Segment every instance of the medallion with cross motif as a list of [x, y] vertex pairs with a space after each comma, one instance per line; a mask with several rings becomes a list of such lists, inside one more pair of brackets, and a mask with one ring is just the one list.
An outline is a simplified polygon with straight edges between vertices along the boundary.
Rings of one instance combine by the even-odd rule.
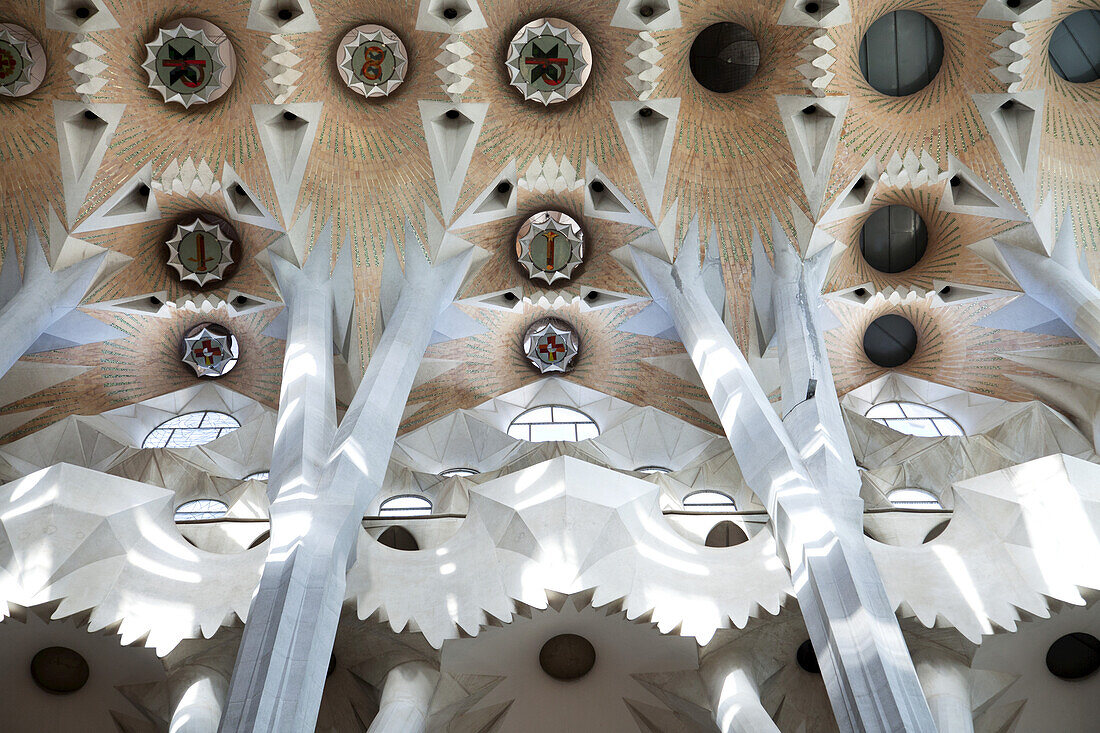
[[237, 338], [223, 326], [213, 323], [202, 323], [192, 328], [184, 335], [182, 349], [182, 361], [193, 368], [198, 377], [220, 377], [227, 373], [236, 365], [240, 352]]
[[210, 102], [224, 95], [232, 81], [236, 67], [235, 54], [226, 34], [216, 26], [204, 20], [195, 18], [182, 18], [172, 26], [158, 29], [156, 40], [146, 44], [147, 57], [143, 65], [149, 76], [149, 87], [160, 92], [166, 102], [176, 102], [186, 107]]
[[523, 347], [526, 358], [542, 373], [563, 373], [573, 369], [573, 363], [579, 352], [579, 339], [575, 329], [569, 324], [558, 319], [544, 318], [532, 324], [528, 329], [523, 340]]
[[166, 242], [169, 252], [168, 265], [177, 272], [182, 282], [192, 282], [201, 287], [221, 281], [234, 261], [232, 250], [234, 243], [233, 238], [220, 224], [207, 221], [199, 216], [188, 222], [178, 224], [175, 229], [174, 236]]
[[562, 102], [574, 96], [585, 84], [591, 71], [592, 57], [590, 45], [582, 32], [571, 23], [555, 18], [541, 18], [524, 25], [512, 39], [505, 62], [511, 84], [522, 92], [526, 100], [534, 100], [546, 105]]
[[566, 214], [556, 211], [543, 211], [535, 214], [527, 219], [517, 232], [516, 243], [517, 260], [532, 279], [540, 279], [552, 285], [557, 281], [570, 279], [575, 269], [583, 262], [584, 246], [584, 235], [578, 222]]
[[46, 69], [46, 58], [43, 48], [37, 39], [26, 29], [19, 25], [8, 23], [0, 23], [0, 96], [24, 96], [36, 90], [44, 80]]

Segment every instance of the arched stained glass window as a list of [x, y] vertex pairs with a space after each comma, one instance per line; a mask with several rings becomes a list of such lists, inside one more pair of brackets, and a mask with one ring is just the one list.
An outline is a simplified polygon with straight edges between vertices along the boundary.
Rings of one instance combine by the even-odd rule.
[[516, 418], [508, 428], [508, 434], [515, 438], [534, 442], [553, 441], [561, 441], [574, 442], [594, 438], [599, 435], [599, 428], [593, 419], [576, 409], [558, 405], [548, 405], [531, 408]]
[[687, 509], [703, 511], [726, 512], [736, 511], [735, 501], [729, 496], [720, 492], [708, 490], [692, 492], [683, 498], [683, 506]]
[[142, 448], [182, 448], [198, 446], [212, 441], [239, 428], [241, 424], [229, 414], [212, 411], [200, 411], [174, 417], [161, 424], [147, 435], [143, 443]]
[[889, 492], [887, 498], [893, 506], [904, 508], [925, 509], [944, 509], [941, 503], [935, 495], [922, 489], [912, 488], [903, 488]]
[[965, 434], [958, 422], [938, 409], [929, 406], [911, 402], [893, 401], [876, 404], [866, 412], [865, 416], [896, 431], [911, 435], [926, 437], [961, 436]]
[[432, 511], [432, 502], [425, 497], [413, 495], [403, 495], [390, 498], [380, 503], [379, 516], [392, 516], [409, 517], [430, 515]]
[[175, 522], [217, 519], [224, 517], [228, 509], [227, 505], [222, 501], [211, 499], [199, 499], [186, 502], [177, 507], [174, 517]]

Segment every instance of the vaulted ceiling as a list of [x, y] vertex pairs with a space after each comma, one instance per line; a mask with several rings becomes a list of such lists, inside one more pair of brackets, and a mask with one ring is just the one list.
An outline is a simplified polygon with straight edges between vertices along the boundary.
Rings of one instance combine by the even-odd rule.
[[[382, 326], [378, 292], [388, 239], [394, 252], [419, 246], [438, 258], [467, 242], [485, 250], [459, 297], [445, 340], [432, 345], [403, 427], [411, 428], [538, 380], [517, 345], [528, 324], [548, 314], [572, 322], [582, 338], [581, 356], [569, 379], [636, 404], [653, 406], [715, 430], [705, 394], [684, 370], [680, 343], [626, 323], [645, 310], [648, 296], [621, 258], [623, 245], [648, 238], [670, 248], [693, 234], [720, 247], [726, 284], [727, 321], [743, 349], [759, 357], [750, 292], [753, 238], [788, 237], [803, 249], [835, 245], [837, 254], [825, 288], [839, 325], [829, 333], [831, 363], [842, 394], [883, 374], [861, 349], [864, 330], [880, 314], [901, 313], [916, 325], [920, 345], [898, 372], [1011, 401], [1035, 398], [1012, 377], [1038, 374], [1003, 354], [1077, 342], [1061, 333], [1011, 331], [982, 324], [1020, 289], [970, 246], [1018, 226], [1050, 194], [1053, 223], [1067, 206], [1089, 268], [1100, 268], [1100, 84], [1071, 84], [1052, 71], [1047, 41], [1069, 12], [1097, 6], [1092, 0], [1053, 0], [1050, 13], [1012, 16], [999, 0], [852, 0], [822, 3], [842, 23], [819, 23], [796, 12], [801, 2], [685, 0], [647, 25], [634, 2], [455, 2], [468, 10], [452, 28], [443, 18], [441, 1], [294, 0], [295, 15], [280, 35], [276, 3], [261, 1], [86, 0], [93, 12], [81, 34], [70, 2], [7, 0], [0, 19], [27, 28], [46, 49], [46, 79], [26, 97], [0, 97], [0, 238], [24, 252], [30, 230], [37, 231], [53, 263], [105, 249], [112, 253], [85, 300], [84, 313], [117, 330], [113, 338], [35, 353], [6, 386], [0, 426], [7, 442], [69, 415], [98, 413], [189, 386], [197, 379], [178, 357], [182, 333], [205, 320], [223, 323], [241, 340], [241, 362], [221, 383], [276, 407], [284, 343], [277, 338], [278, 295], [267, 273], [266, 250], [289, 231], [300, 254], [330, 223], [334, 253], [350, 246], [356, 304], [342, 357], [354, 370], [367, 360]], [[203, 18], [225, 31], [236, 55], [236, 75], [223, 98], [185, 108], [149, 88], [144, 45], [182, 15]], [[525, 99], [510, 85], [504, 63], [509, 41], [522, 24], [549, 15], [578, 26], [592, 47], [592, 76], [572, 100], [547, 106]], [[943, 68], [928, 87], [908, 97], [883, 96], [859, 71], [859, 43], [874, 20], [901, 7], [922, 12], [942, 31]], [[166, 244], [179, 218], [198, 210], [230, 221], [239, 239], [235, 273], [201, 292], [168, 268]], [[515, 260], [515, 232], [528, 215], [558, 208], [582, 222], [586, 260], [570, 281], [552, 286], [530, 280]], [[346, 87], [335, 64], [340, 39], [354, 26], [382, 24], [401, 38], [409, 57], [404, 82], [387, 96], [365, 98]], [[694, 79], [687, 58], [700, 31], [724, 20], [747, 27], [759, 44], [760, 66], [749, 84], [726, 95], [708, 91]], [[900, 203], [917, 210], [928, 226], [928, 251], [914, 268], [892, 275], [872, 269], [860, 255], [859, 231], [874, 208]], [[1001, 96], [1023, 91], [1039, 113], [1026, 129], [994, 135]], [[963, 296], [941, 297], [944, 284]]]

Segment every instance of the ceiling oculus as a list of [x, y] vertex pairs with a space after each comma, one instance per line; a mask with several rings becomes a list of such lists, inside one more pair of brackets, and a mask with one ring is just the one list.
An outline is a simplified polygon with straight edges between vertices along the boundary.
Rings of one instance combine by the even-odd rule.
[[29, 94], [38, 88], [44, 78], [46, 69], [46, 56], [40, 43], [28, 30], [16, 24], [0, 23], [0, 96], [23, 96]]
[[395, 33], [381, 25], [365, 24], [352, 29], [342, 39], [337, 50], [337, 65], [339, 73], [348, 87], [367, 98], [385, 96], [393, 92], [404, 80], [408, 65], [408, 56], [404, 45]]
[[149, 87], [160, 92], [166, 102], [176, 102], [187, 108], [193, 105], [211, 102], [219, 98], [227, 92], [234, 78], [236, 67], [235, 55], [231, 43], [223, 31], [208, 21], [195, 18], [182, 18], [173, 26], [160, 28], [154, 41], [146, 44], [148, 54], [143, 66], [149, 76]]
[[533, 323], [526, 332], [523, 341], [523, 348], [526, 358], [542, 373], [564, 373], [572, 370], [572, 363], [579, 353], [579, 338], [575, 329], [567, 323], [558, 319], [544, 318]]
[[578, 222], [566, 214], [555, 211], [542, 211], [528, 218], [518, 230], [516, 241], [516, 249], [518, 261], [532, 279], [540, 279], [550, 284], [558, 280], [568, 280], [583, 260], [584, 235]]
[[511, 84], [521, 91], [525, 99], [538, 101], [545, 105], [566, 101], [578, 93], [585, 84], [591, 71], [592, 59], [590, 45], [580, 30], [568, 22], [553, 18], [541, 18], [524, 25], [510, 42], [506, 62]]
[[202, 323], [192, 328], [183, 336], [182, 361], [193, 368], [198, 377], [220, 377], [232, 370], [237, 363], [240, 353], [238, 340], [223, 326], [212, 323]]
[[169, 252], [168, 265], [178, 272], [181, 281], [191, 281], [202, 287], [223, 279], [227, 269], [234, 263], [231, 252], [233, 240], [225, 234], [219, 224], [207, 222], [200, 218], [196, 218], [189, 224], [177, 224], [174, 236], [166, 242]]

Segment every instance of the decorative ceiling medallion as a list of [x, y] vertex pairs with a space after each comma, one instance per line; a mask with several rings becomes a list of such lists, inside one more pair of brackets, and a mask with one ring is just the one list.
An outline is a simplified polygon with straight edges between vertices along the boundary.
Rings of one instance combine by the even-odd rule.
[[532, 279], [541, 279], [550, 284], [558, 280], [567, 280], [571, 277], [573, 270], [583, 262], [583, 233], [578, 222], [566, 214], [556, 211], [542, 211], [528, 218], [518, 230], [516, 241], [516, 250], [519, 263], [525, 268]]
[[16, 24], [0, 23], [0, 96], [24, 96], [36, 90], [41, 84], [45, 76], [46, 66], [46, 56], [41, 44], [28, 30]]
[[511, 84], [522, 92], [526, 100], [535, 100], [547, 105], [565, 101], [579, 92], [589, 77], [592, 61], [590, 45], [579, 29], [565, 21], [553, 18], [541, 18], [529, 23], [519, 30], [510, 43], [506, 62]]
[[341, 41], [337, 51], [337, 64], [339, 72], [347, 86], [367, 98], [390, 95], [403, 81], [408, 67], [408, 56], [404, 45], [397, 35], [387, 28], [372, 24], [359, 25], [347, 33]]
[[172, 27], [158, 29], [157, 38], [146, 46], [148, 54], [143, 66], [149, 76], [149, 87], [160, 92], [166, 102], [176, 102], [187, 108], [194, 104], [204, 104], [214, 101], [226, 93], [234, 78], [236, 67], [235, 53], [226, 34], [210, 22], [195, 18], [182, 18]]
[[579, 337], [575, 329], [567, 323], [558, 319], [544, 318], [533, 323], [526, 332], [523, 341], [523, 348], [526, 358], [542, 373], [564, 373], [572, 370], [572, 363], [579, 353]]
[[182, 361], [193, 368], [198, 377], [221, 377], [234, 368], [239, 358], [240, 352], [238, 341], [225, 327], [214, 323], [202, 323], [189, 330], [183, 337]]
[[169, 250], [168, 265], [177, 271], [181, 281], [191, 281], [202, 287], [210, 283], [222, 280], [228, 268], [233, 264], [232, 250], [233, 240], [225, 234], [219, 224], [209, 223], [196, 217], [190, 224], [177, 224], [174, 236], [166, 242]]

